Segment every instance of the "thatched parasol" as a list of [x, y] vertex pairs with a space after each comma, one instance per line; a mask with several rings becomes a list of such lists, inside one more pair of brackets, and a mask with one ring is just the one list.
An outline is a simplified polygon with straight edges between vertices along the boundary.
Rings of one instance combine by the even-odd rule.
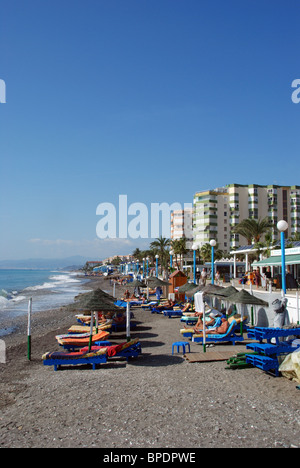
[[216, 292], [215, 294], [218, 296], [226, 297], [226, 298], [233, 294], [238, 292], [238, 291], [235, 287], [231, 286], [224, 288], [221, 290]]
[[186, 283], [178, 288], [178, 292], [180, 293], [184, 293], [189, 290], [195, 289], [198, 286], [194, 283], [187, 283], [189, 282]]
[[147, 285], [151, 287], [164, 286], [169, 286], [172, 284], [167, 281], [160, 280], [159, 278], [155, 277], [151, 277], [147, 279]]
[[203, 285], [199, 285], [193, 288], [189, 289], [188, 288], [185, 292], [185, 294], [187, 297], [191, 297], [198, 292], [202, 292], [204, 288], [204, 286]]
[[123, 309], [114, 304], [115, 299], [111, 296], [99, 288], [91, 292], [83, 294], [77, 297], [75, 303], [71, 305], [72, 308], [78, 310], [82, 310], [90, 312], [94, 311], [113, 312], [119, 312]]
[[99, 288], [98, 288], [95, 290], [84, 293], [78, 294], [80, 295], [75, 296], [74, 300], [77, 302], [83, 300], [87, 299], [85, 298], [96, 297], [94, 296], [106, 298], [109, 300], [114, 301], [115, 299], [113, 296], [103, 290]]
[[246, 291], [246, 290], [243, 289], [238, 292], [233, 294], [228, 297], [228, 301], [234, 304], [235, 303], [245, 304], [254, 305], [259, 305], [268, 307], [269, 303], [260, 299]]
[[122, 275], [119, 273], [113, 273], [115, 274], [111, 274], [103, 277], [103, 279], [107, 280], [119, 278]]
[[204, 287], [202, 291], [203, 293], [208, 295], [211, 294], [215, 294], [225, 289], [221, 286], [220, 286], [213, 284], [208, 284], [208, 285]]
[[126, 288], [133, 287], [133, 288], [138, 287], [142, 287], [144, 288], [148, 286], [144, 283], [136, 279], [131, 282], [126, 284]]
[[[238, 292], [233, 294], [227, 298], [228, 301], [234, 304], [250, 305], [259, 306], [264, 306], [268, 307], [269, 303], [260, 299], [246, 291], [246, 290], [243, 289]], [[241, 320], [240, 324], [241, 328], [241, 336], [242, 334], [243, 327], [242, 322], [242, 312], [241, 315]]]

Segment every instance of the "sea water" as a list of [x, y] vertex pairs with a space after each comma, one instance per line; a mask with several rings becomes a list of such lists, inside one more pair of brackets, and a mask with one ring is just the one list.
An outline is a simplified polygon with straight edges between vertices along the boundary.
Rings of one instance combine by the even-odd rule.
[[82, 291], [81, 286], [86, 280], [78, 277], [76, 272], [45, 270], [0, 270], [0, 337], [11, 332], [11, 328], [7, 328], [7, 323], [11, 321], [14, 317], [27, 314], [29, 298], [32, 298], [32, 313], [39, 311], [43, 311], [59, 307], [67, 304], [73, 301], [74, 297]]

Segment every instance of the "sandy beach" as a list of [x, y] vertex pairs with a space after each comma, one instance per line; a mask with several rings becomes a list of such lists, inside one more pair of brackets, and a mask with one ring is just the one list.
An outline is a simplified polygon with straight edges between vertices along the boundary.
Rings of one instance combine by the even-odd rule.
[[[60, 350], [54, 335], [65, 333], [70, 326], [76, 323], [74, 311], [67, 307], [34, 314], [32, 322], [32, 361], [27, 360], [26, 316], [17, 320], [18, 332], [5, 337], [6, 351], [6, 364], [0, 364], [0, 448], [96, 447], [103, 448], [144, 448], [148, 449], [167, 448], [281, 448], [300, 447], [300, 418], [299, 401], [300, 393], [295, 383], [282, 377], [275, 378], [256, 368], [232, 370], [226, 368], [226, 361], [201, 363], [197, 362], [191, 363], [180, 353], [172, 354], [172, 343], [182, 339], [179, 331], [182, 326], [179, 318], [172, 319], [137, 308], [132, 309], [137, 326], [131, 333], [132, 338], [139, 338], [142, 348], [142, 355], [129, 361], [120, 360], [101, 365], [94, 370], [87, 366], [67, 367], [55, 372], [52, 367], [43, 366], [42, 355], [47, 351]], [[83, 287], [91, 289], [99, 287], [110, 291], [109, 281], [93, 279]], [[232, 355], [245, 349], [245, 344], [235, 345], [217, 345], [218, 350], [231, 351]], [[111, 340], [114, 344], [126, 341], [125, 332], [118, 332], [111, 335]], [[191, 342], [191, 354], [202, 352], [202, 347]], [[210, 347], [206, 353], [213, 352], [217, 347]], [[118, 286], [117, 293], [120, 298], [121, 290]]]

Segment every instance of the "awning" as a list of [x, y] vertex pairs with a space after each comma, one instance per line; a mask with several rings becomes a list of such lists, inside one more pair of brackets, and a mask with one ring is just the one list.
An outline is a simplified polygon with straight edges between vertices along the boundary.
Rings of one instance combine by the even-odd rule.
[[[281, 256], [272, 256], [268, 258], [258, 261], [254, 261], [252, 264], [253, 267], [277, 266], [281, 266], [282, 260]], [[300, 254], [296, 254], [294, 255], [285, 255], [285, 264], [287, 265], [291, 265], [300, 264]]]

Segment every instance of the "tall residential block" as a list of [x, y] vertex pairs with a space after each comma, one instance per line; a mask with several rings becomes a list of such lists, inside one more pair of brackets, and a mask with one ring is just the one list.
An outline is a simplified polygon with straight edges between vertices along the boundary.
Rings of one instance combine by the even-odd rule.
[[173, 240], [180, 239], [184, 237], [186, 238], [186, 245], [187, 249], [191, 249], [193, 241], [193, 208], [186, 208], [182, 210], [175, 210], [171, 212], [171, 239]]
[[194, 197], [193, 237], [194, 239], [194, 244], [198, 247], [200, 247], [214, 238], [218, 243], [219, 250], [230, 250], [229, 207], [229, 203], [228, 205], [229, 196], [227, 188], [223, 188], [219, 188], [196, 193]]
[[268, 217], [270, 221], [273, 240], [279, 240], [279, 234], [277, 228], [277, 222], [281, 219], [287, 220], [289, 226], [286, 235], [290, 236], [300, 232], [300, 186], [289, 186], [269, 185], [265, 186], [252, 184], [252, 185], [229, 184], [222, 188], [196, 193], [194, 197], [194, 219], [193, 223], [194, 237], [194, 241], [199, 247], [213, 239], [217, 241], [220, 249], [229, 251], [236, 247], [247, 244], [246, 239], [239, 235], [233, 232], [233, 228], [244, 219], [251, 218], [257, 220]]

